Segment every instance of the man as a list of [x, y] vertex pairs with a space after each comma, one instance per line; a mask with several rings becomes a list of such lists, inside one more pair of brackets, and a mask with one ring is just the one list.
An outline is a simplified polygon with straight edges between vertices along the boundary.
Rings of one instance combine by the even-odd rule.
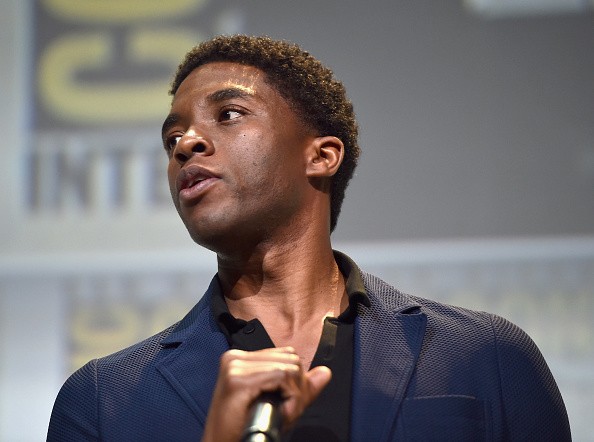
[[195, 47], [181, 64], [173, 82], [171, 110], [163, 125], [163, 143], [169, 159], [168, 176], [175, 207], [195, 242], [216, 252], [219, 270], [205, 294], [183, 320], [159, 334], [111, 356], [92, 361], [71, 376], [57, 396], [47, 440], [96, 440], [239, 441], [252, 404], [264, 392], [280, 392], [285, 440], [551, 440], [570, 440], [569, 426], [562, 399], [545, 362], [532, 341], [518, 328], [501, 318], [405, 295], [373, 276], [360, 271], [348, 257], [331, 249], [330, 234], [335, 227], [346, 187], [356, 165], [359, 152], [355, 117], [342, 85], [318, 61], [294, 45], [263, 38], [238, 36], [217, 38]]

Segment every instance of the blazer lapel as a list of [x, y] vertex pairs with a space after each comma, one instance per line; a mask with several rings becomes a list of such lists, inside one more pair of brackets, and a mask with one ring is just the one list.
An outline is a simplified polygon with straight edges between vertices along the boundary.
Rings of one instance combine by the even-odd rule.
[[364, 440], [385, 441], [390, 439], [395, 429], [396, 418], [422, 346], [426, 323], [426, 316], [419, 312], [419, 307], [407, 297], [377, 278], [363, 274], [371, 305], [368, 309], [360, 304], [355, 326], [353, 378], [351, 440]]
[[210, 301], [213, 291], [213, 284], [219, 284], [215, 277], [206, 293], [200, 301], [161, 344], [164, 348], [171, 347], [171, 353], [156, 365], [158, 369], [193, 412], [201, 423], [205, 425], [207, 415], [218, 373], [218, 368], [221, 355], [229, 348], [226, 339], [219, 329], [210, 308]]

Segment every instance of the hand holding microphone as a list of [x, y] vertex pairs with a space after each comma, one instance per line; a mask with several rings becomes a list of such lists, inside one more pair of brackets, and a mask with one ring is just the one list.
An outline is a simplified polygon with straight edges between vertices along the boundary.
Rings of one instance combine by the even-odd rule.
[[241, 442], [280, 442], [280, 438], [282, 426], [282, 416], [281, 405], [283, 401], [280, 391], [274, 392], [262, 393], [251, 406], [248, 420], [243, 432]]
[[[298, 356], [292, 347], [282, 347], [249, 352], [238, 350], [230, 350], [223, 354], [216, 386], [211, 403], [204, 432], [203, 441], [234, 441], [247, 440], [270, 441], [279, 436], [281, 428], [293, 423], [320, 393], [330, 380], [332, 372], [326, 367], [316, 367], [307, 372], [303, 370]], [[255, 440], [252, 435], [259, 435]]]

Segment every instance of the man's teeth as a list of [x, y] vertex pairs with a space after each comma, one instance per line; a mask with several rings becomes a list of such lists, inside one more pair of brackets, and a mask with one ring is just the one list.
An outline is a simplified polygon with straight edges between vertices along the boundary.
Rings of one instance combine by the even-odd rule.
[[206, 179], [207, 178], [196, 178], [191, 182], [189, 187], [191, 187], [197, 184]]

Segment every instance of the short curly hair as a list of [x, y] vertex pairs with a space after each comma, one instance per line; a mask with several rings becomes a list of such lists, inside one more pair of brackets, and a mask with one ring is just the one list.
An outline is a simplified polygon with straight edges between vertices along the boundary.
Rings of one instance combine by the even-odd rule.
[[343, 161], [339, 169], [332, 178], [330, 195], [331, 203], [330, 231], [335, 229], [347, 186], [353, 175], [360, 153], [358, 142], [358, 128], [352, 104], [347, 97], [344, 85], [333, 77], [333, 73], [318, 60], [295, 44], [262, 36], [233, 35], [235, 36], [219, 36], [204, 42], [193, 48], [178, 67], [171, 86], [170, 94], [174, 95], [185, 78], [196, 68], [209, 63], [223, 61], [248, 65], [259, 69], [265, 73], [267, 82], [279, 92], [295, 111], [297, 116], [309, 127], [313, 128], [319, 136], [335, 136], [343, 142], [345, 150]]

